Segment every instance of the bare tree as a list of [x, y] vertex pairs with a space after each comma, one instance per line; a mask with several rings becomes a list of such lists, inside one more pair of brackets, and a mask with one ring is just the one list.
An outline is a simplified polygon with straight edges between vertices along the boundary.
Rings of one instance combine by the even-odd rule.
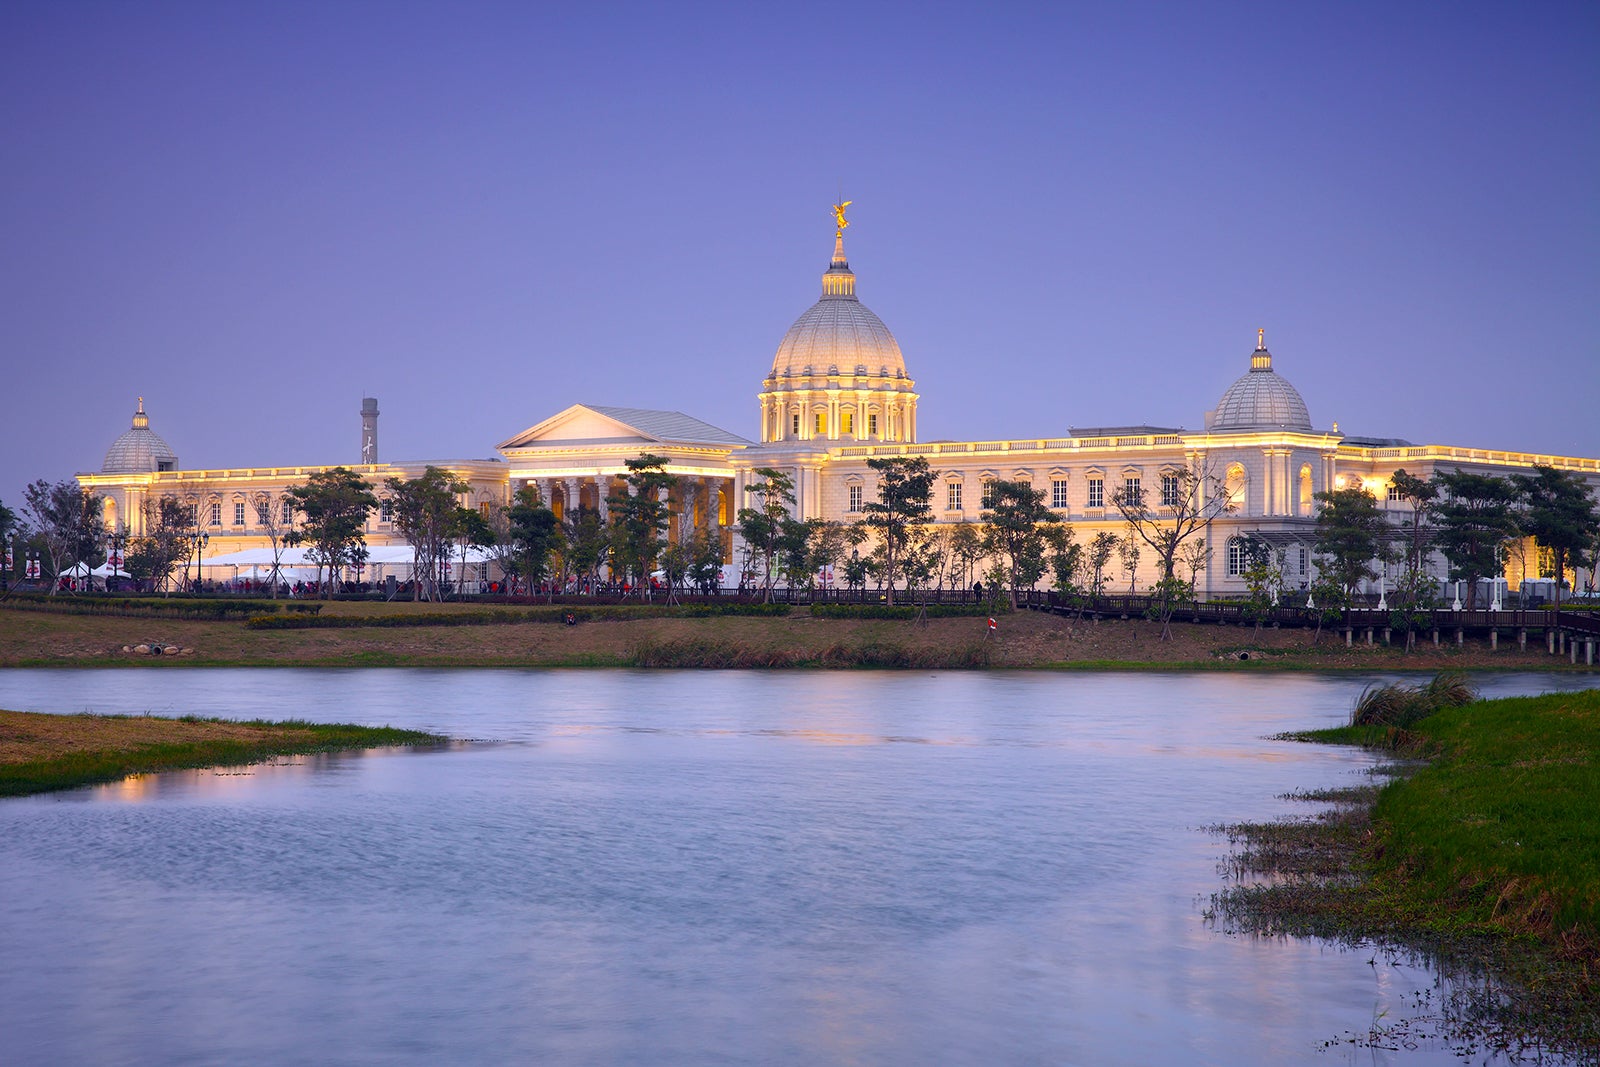
[[1113, 493], [1112, 499], [1127, 524], [1129, 538], [1137, 538], [1156, 552], [1160, 575], [1155, 587], [1157, 615], [1162, 624], [1161, 638], [1171, 640], [1170, 619], [1180, 584], [1175, 575], [1180, 551], [1185, 543], [1197, 535], [1203, 535], [1214, 519], [1236, 508], [1224, 481], [1213, 474], [1209, 460], [1197, 457], [1188, 466], [1162, 471], [1159, 504], [1150, 503], [1147, 491], [1139, 483], [1131, 482]]
[[[292, 528], [292, 522], [287, 520], [283, 506], [267, 491], [261, 490], [251, 494], [249, 499], [256, 518], [257, 527], [268, 538], [272, 559], [272, 568], [270, 577], [271, 598], [278, 599], [279, 575], [283, 550], [286, 546], [286, 535]], [[292, 506], [289, 512], [292, 516]]]

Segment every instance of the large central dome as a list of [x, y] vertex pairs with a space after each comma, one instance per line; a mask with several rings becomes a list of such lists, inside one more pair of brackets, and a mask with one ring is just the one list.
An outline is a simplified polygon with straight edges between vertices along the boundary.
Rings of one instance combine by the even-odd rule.
[[854, 275], [844, 254], [843, 239], [845, 203], [834, 207], [838, 225], [832, 262], [822, 277], [822, 297], [793, 324], [782, 339], [760, 393], [763, 443], [783, 442], [916, 441], [916, 395], [898, 343], [883, 322], [857, 299]]
[[816, 374], [860, 374], [901, 379], [907, 374], [901, 350], [887, 326], [855, 296], [855, 277], [846, 260], [840, 235], [829, 269], [823, 275], [823, 296], [792, 325], [778, 346], [771, 373], [774, 378]]
[[143, 398], [140, 397], [131, 428], [118, 437], [108, 450], [102, 468], [102, 473], [144, 473], [177, 469], [177, 457], [168, 444], [149, 427], [149, 419], [143, 408]]

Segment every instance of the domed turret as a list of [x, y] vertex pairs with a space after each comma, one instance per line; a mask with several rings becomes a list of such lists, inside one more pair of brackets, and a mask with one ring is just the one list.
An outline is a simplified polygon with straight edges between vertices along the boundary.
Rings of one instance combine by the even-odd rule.
[[149, 428], [149, 419], [143, 408], [143, 400], [140, 396], [137, 410], [133, 417], [131, 429], [123, 433], [108, 450], [102, 468], [102, 473], [141, 473], [177, 469], [177, 457], [168, 444], [157, 434]]
[[845, 203], [834, 207], [837, 223], [835, 248], [829, 268], [822, 274], [822, 297], [789, 328], [779, 345], [761, 394], [763, 442], [802, 440], [847, 440], [914, 441], [916, 396], [899, 346], [889, 329], [856, 295], [856, 280], [844, 253]]
[[1307, 407], [1296, 389], [1272, 369], [1272, 356], [1264, 344], [1264, 331], [1258, 331], [1258, 346], [1252, 354], [1250, 370], [1229, 386], [1220, 399], [1214, 411], [1206, 413], [1207, 432], [1218, 433], [1273, 430], [1313, 431]]

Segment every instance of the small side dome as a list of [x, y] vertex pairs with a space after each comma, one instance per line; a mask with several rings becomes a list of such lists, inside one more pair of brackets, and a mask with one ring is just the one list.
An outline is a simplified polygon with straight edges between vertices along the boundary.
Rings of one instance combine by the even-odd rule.
[[161, 437], [149, 428], [149, 419], [144, 410], [141, 396], [130, 429], [119, 436], [107, 451], [101, 473], [145, 473], [177, 469], [178, 463], [175, 453]]
[[1307, 407], [1297, 390], [1284, 378], [1272, 370], [1272, 354], [1266, 349], [1263, 332], [1258, 333], [1258, 346], [1252, 354], [1250, 370], [1229, 386], [1220, 399], [1214, 411], [1207, 414], [1207, 430], [1214, 433], [1271, 430], [1289, 430], [1310, 433], [1313, 429]]

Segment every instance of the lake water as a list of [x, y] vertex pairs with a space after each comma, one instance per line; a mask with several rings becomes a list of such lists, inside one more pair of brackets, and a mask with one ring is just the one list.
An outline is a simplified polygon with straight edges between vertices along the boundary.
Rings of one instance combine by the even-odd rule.
[[[0, 671], [0, 708], [309, 719], [418, 727], [473, 741], [446, 749], [340, 755], [230, 771], [183, 772], [0, 804], [0, 1061], [9, 1064], [463, 1063], [1130, 1064], [1458, 1063], [1445, 1047], [1402, 1053], [1323, 1045], [1404, 1015], [1431, 975], [1326, 944], [1227, 936], [1203, 921], [1227, 844], [1205, 827], [1297, 810], [1280, 793], [1360, 782], [1372, 759], [1360, 751], [1266, 740], [1274, 732], [1340, 723], [1366, 679], [1296, 674], [203, 670]], [[1594, 676], [1494, 675], [1483, 680], [1487, 696], [1600, 684]]]

